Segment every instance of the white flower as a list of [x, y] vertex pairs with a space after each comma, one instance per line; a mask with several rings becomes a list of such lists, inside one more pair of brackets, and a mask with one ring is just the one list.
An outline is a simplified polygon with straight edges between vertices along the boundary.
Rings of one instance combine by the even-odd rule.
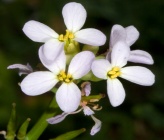
[[75, 111], [78, 107], [80, 103], [81, 97], [81, 92], [77, 85], [73, 82], [74, 80], [79, 79], [90, 71], [91, 67], [91, 64], [95, 57], [93, 53], [88, 51], [84, 51], [79, 53], [75, 55], [71, 61], [67, 72], [66, 71], [66, 57], [63, 51], [60, 55], [54, 62], [49, 64], [46, 60], [42, 54], [42, 46], [39, 50], [39, 56], [43, 64], [46, 68], [50, 70], [51, 71], [46, 71], [34, 72], [26, 76], [24, 79], [21, 83], [21, 88], [22, 90], [25, 94], [33, 96], [42, 94], [52, 89], [58, 82], [62, 82], [61, 86], [58, 89], [56, 93], [56, 99], [59, 106], [64, 112], [71, 112]]
[[155, 77], [153, 73], [148, 69], [144, 67], [138, 66], [132, 66], [124, 67], [127, 63], [127, 61], [129, 57], [130, 49], [125, 42], [120, 42], [122, 41], [118, 42], [113, 46], [113, 48], [111, 54], [111, 61], [104, 59], [95, 60], [92, 64], [91, 68], [95, 76], [96, 76], [99, 78], [106, 79], [107, 81], [107, 91], [109, 98], [110, 102], [112, 105], [113, 106], [117, 106], [121, 104], [124, 100], [125, 96], [125, 92], [123, 87], [121, 83], [118, 79], [118, 77], [120, 77], [130, 81], [137, 84], [145, 86], [149, 86], [153, 84], [155, 80], [154, 79]]
[[[92, 128], [90, 133], [91, 135], [95, 135], [96, 133], [100, 131], [101, 127], [101, 121], [97, 119], [97, 118], [92, 115], [95, 114], [93, 110], [89, 107], [88, 102], [84, 101], [81, 101], [81, 103], [79, 105], [82, 107], [78, 110], [73, 112], [67, 113], [63, 112], [63, 113], [54, 117], [52, 117], [48, 119], [47, 120], [48, 123], [51, 124], [56, 124], [62, 122], [67, 116], [72, 114], [76, 114], [82, 111], [83, 110], [84, 115], [88, 116], [92, 116], [90, 117], [94, 120], [95, 124]], [[89, 86], [90, 86], [90, 84], [89, 82], [84, 82], [86, 83], [82, 84], [82, 88], [85, 88], [86, 85]], [[90, 91], [89, 92], [87, 96], [91, 95], [90, 94]], [[91, 88], [89, 87], [88, 90], [91, 90]], [[93, 106], [92, 108], [94, 108]]]
[[[118, 42], [122, 41], [126, 42], [129, 47], [133, 44], [135, 43], [135, 42], [138, 38], [139, 37], [139, 33], [137, 29], [133, 26], [129, 26], [125, 28], [120, 25], [114, 25], [112, 28], [110, 38], [110, 46], [109, 50], [111, 51], [112, 50], [114, 45]], [[149, 64], [153, 64], [154, 62], [152, 57], [148, 52], [141, 50], [134, 50], [132, 51], [131, 51], [129, 56], [128, 61], [138, 63]], [[107, 59], [111, 58], [110, 57], [110, 51], [107, 56]]]
[[57, 53], [54, 52], [61, 52], [62, 49], [64, 45], [64, 42], [69, 42], [72, 40], [74, 40], [81, 43], [86, 44], [93, 46], [99, 46], [104, 45], [104, 44], [106, 40], [106, 36], [100, 31], [96, 29], [92, 28], [84, 29], [80, 30], [84, 24], [86, 19], [86, 11], [83, 6], [79, 3], [74, 2], [70, 2], [63, 7], [62, 13], [66, 27], [67, 27], [66, 31], [66, 35], [61, 34], [61, 35], [58, 34], [53, 30], [47, 26], [39, 22], [33, 20], [29, 21], [24, 25], [23, 30], [26, 35], [32, 40], [36, 42], [42, 42], [46, 44], [43, 47], [45, 57], [50, 60], [54, 60], [58, 55], [57, 56], [53, 55]]

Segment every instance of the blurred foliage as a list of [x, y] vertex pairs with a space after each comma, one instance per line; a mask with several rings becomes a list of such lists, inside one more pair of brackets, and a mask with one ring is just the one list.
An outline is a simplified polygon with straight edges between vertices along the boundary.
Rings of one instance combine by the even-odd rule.
[[[164, 38], [163, 34], [164, 32], [164, 1], [162, 0], [110, 0], [76, 0], [86, 8], [87, 12], [87, 19], [83, 28], [91, 27], [99, 29], [107, 35], [108, 40], [105, 46], [101, 47], [99, 51], [104, 52], [108, 47], [109, 38], [111, 27], [115, 24], [119, 24], [125, 27], [130, 25], [134, 25], [139, 30], [140, 34], [139, 40], [132, 46], [132, 49], [141, 49], [147, 51], [152, 54], [155, 62], [154, 66], [147, 66], [156, 74], [156, 83], [151, 87], [144, 87], [125, 81], [121, 79], [126, 90], [126, 98], [124, 102], [121, 106], [114, 108], [110, 105], [107, 96], [99, 103], [104, 107], [100, 112], [96, 113], [96, 117], [102, 121], [102, 130], [93, 137], [89, 133], [94, 123], [90, 117], [85, 117], [82, 113], [75, 115], [68, 116], [66, 120], [56, 125], [50, 125], [46, 130], [41, 137], [43, 140], [55, 137], [66, 132], [79, 129], [83, 127], [86, 128], [86, 132], [77, 138], [79, 140], [89, 139], [100, 140], [98, 139], [113, 140], [143, 140], [147, 139], [152, 140], [162, 140], [164, 137], [164, 95], [163, 90], [164, 80], [163, 76], [164, 66], [164, 54], [163, 56]], [[38, 48], [41, 44], [33, 42], [25, 36], [22, 30], [23, 25], [29, 20], [33, 19], [42, 22], [55, 30], [56, 32], [61, 33], [65, 32], [65, 27], [61, 12], [63, 6], [70, 0], [0, 0], [0, 31], [1, 35], [0, 40], [0, 119], [0, 130], [5, 130], [10, 115], [11, 105], [14, 101], [17, 104], [18, 126], [22, 125], [18, 122], [23, 122], [27, 117], [31, 117], [30, 129], [49, 103], [50, 100], [53, 95], [49, 93], [34, 97], [29, 97], [22, 93], [18, 84], [22, 79], [24, 77], [19, 77], [16, 70], [12, 71], [7, 69], [8, 64], [21, 63], [23, 64], [30, 63], [34, 68], [39, 61], [37, 52]], [[106, 93], [106, 85], [104, 81], [100, 83], [94, 83], [92, 86], [92, 93]], [[4, 139], [1, 135], [0, 139]]]

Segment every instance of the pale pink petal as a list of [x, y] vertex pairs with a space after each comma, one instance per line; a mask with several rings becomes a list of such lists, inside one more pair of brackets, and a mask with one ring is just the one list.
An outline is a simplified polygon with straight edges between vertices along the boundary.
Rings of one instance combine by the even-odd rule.
[[111, 61], [111, 55], [112, 49], [111, 51], [109, 50], [106, 56], [106, 58], [110, 63]]
[[44, 44], [43, 48], [43, 52], [45, 56], [48, 60], [55, 60], [62, 51], [63, 51], [64, 47], [64, 43], [59, 41], [59, 40], [52, 39], [48, 41]]
[[129, 26], [125, 28], [127, 34], [126, 41], [129, 46], [131, 46], [134, 42], [135, 44], [135, 42], [139, 37], [139, 33], [137, 29], [133, 26]]
[[95, 124], [92, 128], [90, 134], [91, 135], [93, 136], [94, 135], [98, 132], [100, 131], [101, 127], [102, 124], [100, 120], [99, 120], [95, 117], [92, 115], [91, 116], [93, 120], [94, 120]]
[[130, 57], [129, 55], [128, 61], [137, 63], [150, 64], [150, 65], [154, 64], [154, 61], [152, 57], [148, 52], [141, 50], [134, 50], [130, 52]]
[[124, 42], [117, 42], [114, 46], [112, 50], [111, 57], [111, 62], [112, 66], [116, 66], [121, 67], [127, 64], [127, 61], [129, 57], [130, 51], [130, 49], [128, 45]]
[[107, 74], [110, 69], [111, 71], [111, 65], [108, 60], [102, 59], [98, 59], [100, 60], [95, 60], [92, 64], [91, 68], [94, 75], [99, 78], [106, 79], [107, 79]]
[[75, 33], [75, 40], [78, 42], [89, 45], [94, 46], [101, 46], [105, 44], [106, 40], [106, 36], [100, 31], [96, 29], [90, 28], [86, 29], [83, 29]]
[[20, 77], [22, 74], [28, 74], [32, 72], [33, 72], [33, 70], [31, 66], [27, 63], [27, 65], [18, 64], [14, 64], [7, 67], [7, 69], [19, 69], [19, 73], [18, 71]]
[[84, 51], [82, 52], [81, 52], [75, 55], [71, 61], [68, 69], [68, 73], [72, 75], [74, 79], [78, 79], [85, 75], [90, 71], [91, 67], [91, 65], [95, 57], [95, 56], [92, 52], [88, 51]]
[[70, 113], [76, 110], [80, 104], [81, 96], [81, 92], [77, 86], [77, 85], [72, 82], [73, 83], [63, 83], [59, 88], [56, 93], [56, 100], [58, 104], [62, 111], [67, 112], [65, 113]]
[[28, 37], [32, 40], [36, 42], [45, 42], [49, 40], [50, 39], [54, 39], [52, 38], [56, 39], [58, 38], [58, 34], [56, 32], [46, 25], [45, 25], [42, 23], [32, 20], [27, 22], [26, 22], [23, 28], [23, 31], [26, 35]]
[[43, 47], [42, 45], [39, 49], [39, 57], [43, 65], [48, 69], [55, 74], [57, 74], [61, 71], [63, 71], [61, 70], [65, 71], [66, 63], [66, 56], [63, 50], [56, 59], [52, 60], [48, 60], [44, 55], [43, 51]]
[[20, 85], [23, 92], [28, 95], [33, 96], [39, 95], [44, 93], [52, 89], [58, 81], [55, 77], [53, 73], [46, 71], [44, 72], [34, 72], [26, 76], [23, 80]]
[[89, 96], [91, 92], [91, 83], [89, 82], [88, 81], [84, 88], [85, 94], [85, 96]]
[[109, 99], [112, 106], [116, 107], [120, 105], [124, 101], [125, 97], [125, 91], [123, 87], [121, 82], [117, 79], [112, 79], [108, 78], [107, 83], [107, 90]]
[[95, 114], [93, 113], [95, 112], [88, 107], [89, 106], [84, 106], [83, 109], [84, 114], [88, 116]]
[[128, 66], [130, 67], [126, 67], [121, 69], [121, 73], [120, 77], [121, 77], [129, 81], [140, 85], [147, 86], [152, 86], [150, 85], [154, 84], [155, 80], [155, 75], [148, 69], [144, 67], [138, 66]]
[[62, 12], [65, 24], [68, 30], [73, 31], [71, 32], [75, 32], [79, 30], [84, 25], [86, 18], [86, 11], [83, 6], [79, 3], [73, 2], [69, 2], [71, 3], [66, 4], [63, 8]]
[[62, 122], [66, 117], [67, 116], [70, 114], [64, 112], [63, 113], [54, 117], [52, 117], [46, 120], [49, 124], [56, 124]]
[[120, 25], [117, 25], [117, 24], [113, 26], [111, 31], [110, 38], [110, 51], [116, 43], [120, 41], [126, 41], [126, 38], [127, 36], [125, 28]]

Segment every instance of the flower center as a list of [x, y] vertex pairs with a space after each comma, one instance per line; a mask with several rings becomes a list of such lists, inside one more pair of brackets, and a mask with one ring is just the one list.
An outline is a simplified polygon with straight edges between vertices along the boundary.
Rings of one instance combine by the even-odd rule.
[[67, 83], [69, 83], [73, 81], [73, 78], [71, 74], [67, 74], [63, 71], [61, 71], [57, 76], [60, 82], [61, 81]]
[[68, 30], [66, 30], [66, 34], [64, 36], [63, 34], [59, 35], [59, 39], [58, 37], [59, 41], [63, 41], [62, 42], [71, 40], [75, 38], [74, 34], [70, 31]]
[[116, 78], [121, 75], [120, 68], [118, 67], [113, 67], [107, 74], [108, 77], [112, 79]]

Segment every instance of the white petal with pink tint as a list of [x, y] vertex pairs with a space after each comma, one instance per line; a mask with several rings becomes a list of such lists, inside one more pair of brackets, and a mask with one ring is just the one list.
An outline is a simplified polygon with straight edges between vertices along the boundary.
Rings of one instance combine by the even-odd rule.
[[129, 81], [140, 85], [147, 86], [152, 86], [150, 85], [154, 84], [155, 80], [155, 77], [153, 73], [148, 69], [144, 67], [138, 66], [131, 66], [123, 68], [121, 70], [121, 76], [119, 76]]
[[110, 45], [110, 51], [116, 43], [120, 41], [125, 41], [127, 36], [125, 29], [125, 28], [120, 25], [117, 25], [117, 24], [113, 26], [111, 32], [110, 36], [110, 40], [109, 45], [110, 43], [109, 47]]
[[61, 71], [63, 71], [61, 70], [65, 71], [66, 63], [66, 56], [63, 50], [56, 59], [51, 61], [47, 59], [44, 55], [43, 48], [43, 47], [42, 45], [39, 49], [39, 57], [43, 65], [48, 69], [55, 74], [57, 74]]
[[62, 110], [67, 113], [69, 113], [73, 112], [77, 109], [80, 104], [81, 96], [81, 92], [77, 86], [77, 85], [72, 82], [73, 83], [63, 83], [59, 88], [56, 93], [56, 100], [58, 104], [61, 109]]
[[125, 28], [127, 34], [126, 41], [129, 46], [130, 46], [136, 42], [136, 41], [139, 37], [139, 33], [137, 29], [133, 26], [129, 26]]
[[112, 68], [111, 65], [108, 60], [102, 59], [97, 60], [93, 61], [91, 68], [94, 75], [99, 78], [106, 79], [107, 79], [107, 75], [108, 71]]
[[23, 31], [26, 35], [28, 37], [32, 40], [36, 42], [44, 42], [48, 41], [48, 40], [53, 38], [56, 39], [58, 38], [58, 34], [56, 32], [46, 25], [42, 23], [32, 20], [27, 22], [26, 22], [23, 28]]
[[92, 136], [96, 134], [96, 133], [100, 131], [101, 127], [102, 124], [100, 120], [99, 120], [95, 117], [92, 115], [91, 116], [93, 120], [94, 120], [95, 124], [92, 128], [90, 133]]
[[84, 24], [86, 19], [86, 11], [83, 6], [79, 3], [73, 2], [69, 2], [71, 3], [66, 4], [63, 8], [62, 12], [65, 24], [68, 30], [74, 32], [78, 31]]
[[90, 71], [91, 67], [91, 65], [95, 57], [95, 56], [92, 52], [88, 51], [84, 51], [82, 52], [81, 52], [75, 55], [71, 61], [68, 69], [68, 73], [72, 75], [74, 79], [78, 79], [85, 75]]
[[20, 85], [23, 92], [28, 95], [33, 96], [39, 95], [44, 93], [50, 90], [55, 86], [58, 81], [58, 78], [57, 80], [52, 72], [45, 71], [43, 72], [34, 72], [26, 76], [23, 80]]
[[116, 107], [120, 105], [124, 101], [125, 97], [125, 91], [123, 87], [121, 82], [117, 79], [112, 79], [108, 78], [107, 83], [107, 91], [110, 102], [112, 106]]
[[49, 60], [55, 60], [58, 56], [63, 50], [64, 49], [63, 46], [64, 48], [64, 43], [59, 41], [60, 40], [56, 40], [52, 39], [48, 41], [44, 44], [43, 49], [43, 50], [45, 57]]
[[112, 50], [111, 57], [111, 62], [112, 66], [116, 66], [121, 67], [127, 64], [127, 61], [129, 57], [130, 51], [129, 45], [128, 47], [127, 44], [124, 42], [117, 42], [114, 46]]
[[106, 36], [100, 31], [96, 29], [90, 28], [86, 29], [83, 29], [75, 33], [75, 40], [78, 42], [89, 45], [94, 46], [101, 46], [105, 44], [106, 40]]
[[148, 52], [141, 50], [134, 50], [130, 52], [130, 57], [129, 55], [128, 61], [137, 63], [150, 64], [150, 65], [154, 64], [154, 61], [152, 57]]

